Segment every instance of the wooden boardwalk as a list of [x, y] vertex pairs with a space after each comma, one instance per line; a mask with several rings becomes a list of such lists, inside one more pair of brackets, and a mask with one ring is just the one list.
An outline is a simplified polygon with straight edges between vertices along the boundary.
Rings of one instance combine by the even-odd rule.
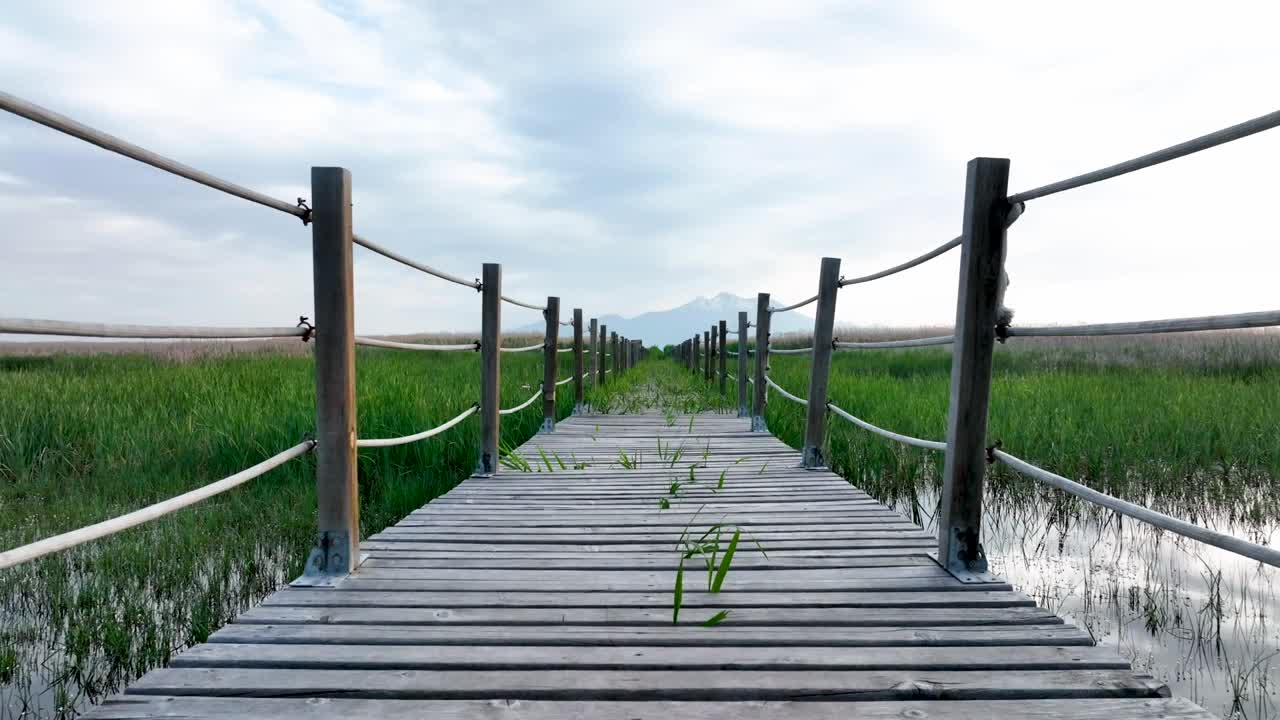
[[[749, 432], [749, 419], [707, 414], [670, 420], [660, 415], [580, 416], [530, 440], [519, 453], [543, 471], [470, 479], [363, 544], [367, 559], [356, 573], [328, 588], [290, 586], [90, 713], [93, 717], [398, 718], [549, 720], [836, 718], [1211, 718], [1189, 701], [1169, 697], [1164, 684], [1131, 671], [1127, 662], [1005, 584], [964, 585], [933, 561], [934, 538], [830, 472], [799, 469], [799, 454], [770, 435]], [[742, 544], [720, 594], [707, 594], [705, 568], [687, 569], [680, 625], [671, 624], [676, 543], [687, 524], [702, 527], [721, 520], [750, 530], [769, 555]], [[707, 629], [699, 624], [724, 608], [731, 612], [721, 625]], [[626, 470], [619, 452], [640, 465]], [[670, 497], [671, 482], [685, 483]], [[712, 492], [724, 471], [724, 488]]]

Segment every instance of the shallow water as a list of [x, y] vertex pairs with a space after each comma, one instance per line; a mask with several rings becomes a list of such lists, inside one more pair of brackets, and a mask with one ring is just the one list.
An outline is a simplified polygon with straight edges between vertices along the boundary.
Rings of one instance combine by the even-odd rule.
[[[984, 545], [993, 571], [1068, 621], [1088, 631], [1099, 644], [1117, 649], [1136, 669], [1167, 682], [1175, 695], [1188, 697], [1219, 716], [1251, 719], [1280, 718], [1280, 623], [1280, 570], [1075, 501], [1050, 493], [1018, 501], [988, 498], [983, 517]], [[1253, 542], [1271, 544], [1280, 539], [1280, 525], [1236, 525], [1210, 513], [1198, 522]], [[930, 529], [936, 528], [932, 515], [919, 509], [937, 507], [938, 491], [930, 484], [917, 488], [917, 519]], [[912, 517], [910, 502], [901, 502], [896, 509]]]

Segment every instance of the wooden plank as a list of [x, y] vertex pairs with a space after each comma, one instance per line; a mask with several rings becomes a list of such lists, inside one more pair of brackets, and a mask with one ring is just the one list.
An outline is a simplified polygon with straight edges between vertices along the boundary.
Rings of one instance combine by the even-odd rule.
[[[743, 579], [734, 579], [729, 583], [733, 590], [771, 592], [775, 591], [796, 592], [879, 592], [899, 590], [930, 590], [963, 592], [977, 590], [1011, 590], [1011, 586], [1002, 582], [982, 583], [964, 583], [949, 577], [845, 578], [801, 583]], [[369, 577], [358, 573], [338, 581], [340, 587], [356, 590], [440, 591], [523, 591], [534, 592], [562, 590], [566, 587], [560, 582], [533, 579], [515, 583], [509, 580], [502, 580], [497, 573], [491, 573], [492, 578], [479, 580], [452, 580]], [[647, 582], [619, 582], [612, 585], [597, 583], [575, 589], [584, 592], [662, 592], [671, 590], [673, 577], [667, 576], [664, 581]]]
[[301, 624], [293, 625], [259, 625], [233, 623], [215, 632], [208, 642], [413, 645], [581, 645], [586, 644], [687, 646], [811, 646], [834, 647], [893, 646], [957, 646], [1094, 645], [1089, 634], [1065, 624], [1010, 626], [947, 626], [858, 628], [756, 627], [717, 626], [712, 633], [698, 625], [616, 628], [565, 625], [508, 627]]
[[905, 718], [927, 718], [931, 720], [988, 720], [992, 718], [1108, 720], [1211, 720], [1214, 716], [1182, 698], [1118, 699], [957, 701], [911, 700], [898, 702], [800, 701], [769, 702], [618, 702], [600, 701], [414, 700], [388, 701], [360, 699], [244, 698], [147, 696], [121, 696], [95, 709], [90, 716], [107, 720], [148, 720], [154, 718], [219, 718], [235, 716], [239, 720], [480, 720], [727, 720], [847, 720], [853, 716], [865, 720], [901, 720]]
[[417, 699], [482, 699], [496, 697], [525, 700], [712, 700], [727, 701], [815, 699], [902, 700], [921, 698], [967, 700], [1023, 698], [1168, 697], [1168, 688], [1162, 682], [1127, 671], [1105, 670], [1008, 671], [1004, 672], [938, 670], [925, 672], [905, 670], [799, 672], [768, 670], [741, 672], [726, 671], [550, 670], [545, 671], [319, 670], [212, 668], [166, 668], [153, 671], [132, 686], [127, 694], [192, 695], [250, 697], [294, 696]]
[[[670, 608], [671, 592], [635, 593], [586, 593], [565, 590], [533, 593], [444, 591], [439, 593], [383, 591], [363, 591], [347, 589], [287, 588], [270, 595], [261, 605], [353, 607], [433, 607], [444, 604], [456, 608], [483, 607], [593, 607], [616, 608], [633, 607]], [[1018, 592], [972, 591], [964, 593], [917, 591], [867, 593], [849, 592], [823, 592], [819, 593], [726, 591], [714, 594], [699, 591], [695, 586], [684, 593], [683, 604], [685, 608], [711, 607], [718, 608], [782, 607], [801, 608], [866, 608], [889, 607], [925, 608], [1027, 607], [1035, 604], [1030, 598]]]
[[[598, 554], [587, 553], [571, 558], [559, 558], [530, 555], [523, 557], [498, 556], [486, 557], [452, 555], [438, 558], [406, 556], [399, 553], [373, 553], [362, 563], [362, 567], [403, 568], [446, 568], [532, 570], [536, 569], [601, 570], [675, 570], [680, 558], [673, 553], [662, 556], [640, 557], [617, 554], [603, 558]], [[844, 558], [804, 557], [764, 557], [757, 555], [735, 556], [732, 566], [734, 571], [761, 572], [783, 569], [818, 568], [830, 569], [849, 568], [915, 566], [936, 566], [936, 562], [929, 555], [922, 553], [915, 555], [857, 556]]]
[[1127, 669], [1129, 664], [1108, 648], [1039, 646], [990, 648], [980, 647], [885, 647], [881, 648], [801, 647], [655, 647], [471, 646], [299, 645], [208, 643], [184, 651], [171, 662], [172, 667], [324, 669], [509, 670], [533, 669], [656, 670], [878, 670], [903, 669], [926, 670], [982, 670]]
[[[242, 613], [235, 622], [245, 624], [293, 624], [314, 623], [360, 625], [473, 625], [479, 626], [598, 625], [612, 627], [672, 626], [672, 608], [516, 608], [480, 609], [453, 608], [443, 603], [436, 607], [421, 608], [343, 607], [310, 606], [306, 607], [259, 606]], [[733, 609], [721, 627], [902, 627], [968, 625], [1050, 625], [1063, 622], [1051, 613], [1035, 607], [975, 608], [806, 608], [777, 607]], [[718, 609], [710, 607], [682, 609], [682, 617], [687, 623], [698, 624], [715, 615]]]

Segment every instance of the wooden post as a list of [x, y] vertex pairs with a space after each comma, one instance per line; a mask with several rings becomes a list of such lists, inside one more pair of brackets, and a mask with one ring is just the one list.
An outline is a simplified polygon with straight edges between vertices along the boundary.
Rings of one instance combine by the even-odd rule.
[[748, 396], [748, 367], [749, 351], [747, 338], [748, 324], [748, 313], [741, 310], [738, 314], [738, 355], [737, 368], [738, 404], [739, 408], [738, 417], [750, 417], [750, 408]]
[[818, 296], [813, 337], [813, 346], [804, 442], [802, 453], [802, 465], [809, 470], [823, 467], [825, 463], [823, 449], [825, 441], [829, 377], [833, 347], [833, 326], [840, 279], [840, 258], [822, 258], [818, 287]]
[[625, 374], [628, 368], [627, 361], [627, 354], [626, 350], [628, 343], [627, 336], [623, 335], [619, 337], [619, 366], [622, 373]]
[[475, 475], [490, 476], [498, 472], [499, 462], [500, 408], [501, 307], [502, 268], [500, 264], [487, 263], [482, 266], [482, 302], [480, 411], [481, 435], [479, 459]]
[[574, 406], [573, 410], [574, 414], [581, 414], [584, 402], [584, 389], [583, 324], [583, 313], [581, 308], [574, 308], [573, 313], [573, 348]]
[[544, 421], [542, 427], [542, 432], [551, 432], [555, 429], [558, 370], [559, 298], [548, 296], [544, 312], [545, 322], [544, 349], [544, 376], [542, 392]]
[[968, 162], [951, 380], [947, 441], [940, 508], [938, 559], [955, 577], [968, 582], [988, 581], [986, 556], [981, 544], [981, 522], [984, 476], [986, 469], [985, 452], [992, 363], [1004, 255], [1009, 163], [1007, 159], [977, 158]]
[[356, 568], [359, 561], [359, 514], [357, 472], [353, 277], [351, 175], [347, 169], [334, 167], [312, 167], [311, 176], [313, 247], [313, 306], [317, 330], [315, 346], [316, 408], [316, 473], [318, 508], [316, 545], [311, 551], [303, 574], [318, 577], [344, 576]]
[[707, 356], [703, 362], [703, 379], [712, 382], [712, 355], [716, 355], [716, 344], [712, 337], [712, 332], [708, 331], [703, 331], [703, 345], [707, 350]]
[[708, 360], [708, 380], [713, 383], [716, 379], [716, 372], [719, 355], [718, 330], [716, 325], [713, 324], [709, 332], [710, 338], [709, 346], [710, 350]]
[[607, 356], [607, 339], [609, 335], [607, 325], [601, 323], [600, 328], [598, 352], [598, 378], [601, 386], [605, 385], [608, 381], [607, 371], [608, 369]]
[[692, 370], [696, 373], [701, 372], [702, 364], [702, 356], [699, 337], [696, 333], [692, 338], [693, 346], [693, 361]]
[[758, 432], [768, 432], [765, 420], [765, 406], [767, 401], [765, 376], [767, 368], [770, 320], [769, 301], [771, 296], [767, 293], [759, 293], [757, 300], [756, 327], [756, 342], [755, 346], [756, 358], [754, 369], [754, 397], [752, 421], [752, 430]]
[[724, 396], [727, 390], [727, 379], [726, 375], [727, 355], [726, 349], [727, 339], [727, 321], [721, 319], [718, 324], [719, 336], [719, 340], [718, 371], [721, 395]]
[[598, 329], [598, 320], [595, 318], [590, 318], [589, 331], [590, 371], [592, 387], [599, 387], [599, 354], [597, 345]]
[[619, 360], [619, 354], [618, 350], [619, 346], [617, 333], [613, 332], [610, 337], [611, 368], [616, 378], [619, 374], [619, 369], [620, 365]]

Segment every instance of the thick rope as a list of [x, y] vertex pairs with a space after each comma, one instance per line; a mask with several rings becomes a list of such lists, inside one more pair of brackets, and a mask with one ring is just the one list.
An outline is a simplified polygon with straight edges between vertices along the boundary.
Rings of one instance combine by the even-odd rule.
[[306, 440], [245, 470], [197, 489], [118, 517], [22, 546], [0, 554], [0, 570], [100, 538], [108, 536], [171, 513], [234, 488], [271, 470], [286, 462], [312, 450], [316, 444], [314, 440]]
[[357, 447], [362, 448], [391, 447], [416, 442], [441, 433], [453, 427], [478, 411], [480, 405], [476, 404], [457, 416], [437, 427], [415, 434], [401, 437], [381, 439], [357, 439]]
[[556, 382], [554, 386], [562, 386], [576, 379], [574, 375], [570, 375], [564, 379]]
[[942, 451], [946, 450], [946, 443], [921, 439], [896, 433], [871, 424], [856, 417], [833, 404], [827, 403], [828, 410], [845, 419], [865, 430], [900, 443], [922, 448]]
[[769, 355], [792, 355], [811, 354], [813, 350], [813, 347], [786, 349], [778, 349], [770, 347], [768, 350]]
[[939, 345], [945, 345], [954, 343], [954, 336], [937, 336], [931, 337], [903, 340], [868, 342], [843, 342], [837, 341], [832, 344], [837, 349], [871, 349], [915, 347]]
[[799, 404], [807, 406], [808, 405], [808, 401], [790, 393], [775, 383], [769, 376], [765, 375], [765, 379], [768, 385], [774, 388], [782, 396]]
[[1089, 502], [1170, 531], [1176, 534], [1215, 546], [1275, 567], [1280, 567], [1280, 550], [1262, 546], [1163, 514], [1145, 507], [1110, 496], [1026, 462], [1001, 450], [993, 448], [990, 453], [994, 459], [1031, 478], [1081, 498]]
[[[298, 217], [305, 223], [310, 222], [312, 211], [301, 200], [293, 203], [278, 199], [217, 177], [119, 138], [7, 93], [0, 92], [0, 108], [16, 115], [134, 160], [236, 197]], [[479, 284], [410, 260], [357, 235], [353, 235], [353, 242], [391, 259], [442, 279], [472, 288], [479, 288]]]
[[536, 392], [527, 400], [519, 405], [511, 408], [498, 410], [500, 415], [508, 415], [516, 413], [526, 408], [532, 404], [542, 396], [541, 384]]
[[[846, 279], [841, 278], [840, 287], [868, 282], [890, 276], [922, 264], [951, 250], [961, 245], [963, 241], [963, 236], [958, 236], [917, 257], [900, 264], [872, 274]], [[1006, 216], [1006, 228], [1012, 226], [1025, 210], [1025, 206], [1020, 203], [1014, 203]]]
[[1012, 327], [1000, 328], [1001, 337], [1045, 337], [1122, 335], [1133, 334], [1151, 334], [1213, 330], [1245, 329], [1280, 325], [1280, 311], [1265, 311], [1259, 312], [1147, 321], [1068, 326]]
[[538, 305], [522, 301], [503, 295], [499, 298], [505, 302], [530, 309], [541, 311], [545, 311], [546, 310], [545, 306]]
[[815, 294], [815, 296], [791, 305], [782, 307], [771, 307], [767, 309], [771, 313], [778, 313], [793, 310], [807, 305], [816, 301], [819, 296]]
[[479, 351], [480, 343], [476, 342], [461, 344], [435, 345], [390, 341], [358, 336], [354, 340], [356, 345], [415, 351], [438, 351], [442, 352], [461, 351]]
[[526, 352], [545, 348], [545, 343], [540, 343], [521, 347], [504, 347], [500, 348], [500, 352], [512, 353], [521, 352]]
[[308, 334], [308, 328], [302, 326], [290, 327], [225, 327], [163, 326], [67, 322], [51, 320], [12, 318], [0, 318], [0, 333], [68, 336], [79, 337], [168, 339], [256, 339], [302, 336]]
[[1009, 202], [1024, 202], [1105, 180], [1159, 164], [1280, 126], [1280, 110], [1259, 117], [1126, 161], [1111, 166], [1019, 193], [1009, 197]]
[[481, 282], [474, 280], [468, 280], [410, 259], [373, 242], [359, 235], [353, 234], [353, 242], [387, 258], [441, 279], [466, 287], [478, 290], [481, 289]]

